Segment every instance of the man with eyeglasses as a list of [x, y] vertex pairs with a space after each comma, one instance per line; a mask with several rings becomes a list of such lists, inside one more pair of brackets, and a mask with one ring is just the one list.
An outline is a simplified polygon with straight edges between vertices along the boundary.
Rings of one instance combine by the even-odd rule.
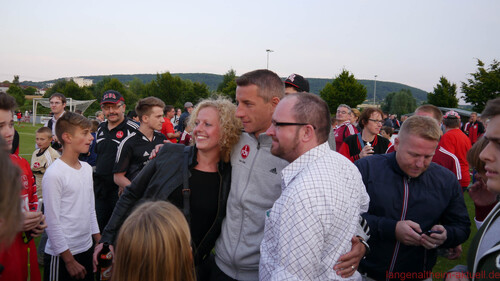
[[[272, 139], [271, 154], [290, 162], [281, 172], [281, 195], [270, 210], [266, 212], [264, 237], [261, 246], [261, 253], [259, 273], [259, 280], [340, 280], [341, 276], [333, 269], [342, 254], [350, 250], [351, 238], [355, 234], [361, 212], [367, 212], [369, 199], [359, 172], [349, 160], [330, 150], [327, 141], [331, 126], [330, 115], [327, 103], [316, 95], [308, 93], [289, 94], [278, 104], [272, 118], [271, 126], [265, 131]], [[354, 273], [351, 279], [359, 279], [360, 275], [353, 264], [351, 269]]]
[[125, 110], [126, 106], [123, 97], [118, 91], [111, 90], [104, 92], [101, 104], [101, 109], [107, 120], [103, 122], [101, 122], [96, 133], [96, 149], [97, 157], [94, 178], [95, 208], [100, 231], [102, 231], [110, 218], [118, 198], [119, 187], [115, 183], [113, 177], [113, 168], [115, 163], [118, 147], [123, 140], [130, 134], [136, 132], [139, 126], [132, 121], [125, 118]]
[[[278, 103], [285, 95], [284, 84], [276, 73], [268, 70], [261, 69], [246, 73], [236, 79], [236, 99], [238, 106], [235, 115], [241, 119], [245, 132], [243, 132], [238, 143], [233, 147], [231, 155], [231, 189], [228, 198], [226, 216], [222, 224], [221, 234], [217, 240], [215, 248], [215, 264], [212, 264], [210, 281], [259, 280], [260, 247], [264, 233], [264, 226], [267, 212], [272, 206], [281, 193], [281, 172], [288, 162], [271, 154], [272, 138], [265, 133], [272, 123], [272, 116]], [[361, 259], [367, 250], [365, 241], [368, 237], [368, 230], [364, 221], [358, 224], [359, 228], [356, 235], [362, 236], [364, 241], [357, 237], [351, 237], [352, 250], [342, 256], [341, 261], [335, 267], [336, 272], [344, 277], [350, 277], [355, 271]]]
[[56, 92], [50, 96], [49, 100], [51, 111], [53, 115], [52, 118], [47, 121], [44, 125], [44, 127], [49, 127], [52, 131], [52, 135], [53, 137], [51, 147], [61, 152], [62, 150], [62, 145], [58, 141], [56, 135], [55, 128], [57, 120], [65, 113], [66, 97], [62, 94]]
[[335, 126], [334, 131], [336, 146], [336, 150], [339, 151], [341, 146], [344, 141], [344, 139], [351, 135], [354, 135], [358, 133], [357, 129], [350, 123], [351, 109], [347, 104], [342, 104], [338, 106], [336, 113], [337, 126]]

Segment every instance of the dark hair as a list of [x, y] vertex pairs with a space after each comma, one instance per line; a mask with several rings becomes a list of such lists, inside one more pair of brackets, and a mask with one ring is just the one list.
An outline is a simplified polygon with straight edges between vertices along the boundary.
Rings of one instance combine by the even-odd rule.
[[488, 101], [485, 108], [482, 113], [481, 116], [481, 117], [483, 121], [486, 119], [492, 118], [497, 115], [500, 115], [500, 97], [493, 99]]
[[394, 132], [394, 128], [387, 126], [383, 126], [381, 129], [381, 131], [383, 131], [389, 135], [390, 138], [392, 136]]
[[49, 99], [49, 101], [53, 99], [54, 98], [59, 98], [61, 100], [62, 104], [66, 104], [67, 102], [66, 97], [62, 94], [57, 92], [53, 94], [52, 94]]
[[460, 119], [456, 118], [444, 118], [443, 120], [443, 124], [448, 128], [458, 128], [460, 125]]
[[4, 92], [0, 92], [0, 108], [1, 110], [12, 111], [12, 113], [17, 106], [16, 102], [14, 98], [8, 94]]
[[319, 144], [323, 143], [327, 141], [331, 129], [331, 125], [330, 112], [327, 103], [322, 99], [318, 96], [314, 94], [304, 92], [301, 92], [288, 95], [284, 98], [294, 98], [292, 97], [298, 98], [293, 107], [292, 113], [297, 122], [306, 123], [313, 125], [315, 129]]
[[164, 102], [158, 98], [154, 97], [147, 97], [138, 101], [136, 107], [135, 106], [135, 111], [140, 120], [142, 121], [142, 116], [151, 114], [152, 108], [156, 106], [157, 107], [161, 107], [163, 111], [165, 106]]
[[62, 136], [65, 133], [73, 134], [77, 126], [82, 129], [86, 129], [91, 128], [92, 125], [90, 120], [83, 116], [72, 112], [66, 112], [57, 120], [55, 129], [58, 140], [63, 146], [65, 145]]
[[127, 115], [126, 117], [130, 119], [134, 119], [133, 118], [138, 116], [138, 115], [135, 110], [130, 110], [127, 114]]
[[469, 163], [470, 167], [474, 169], [478, 172], [482, 174], [486, 173], [485, 168], [485, 162], [482, 161], [479, 156], [483, 150], [488, 144], [489, 142], [486, 138], [482, 137], [480, 137], [477, 141], [469, 150], [466, 155], [467, 162]]
[[358, 125], [363, 129], [366, 124], [367, 124], [373, 113], [379, 113], [381, 118], [383, 118], [383, 113], [379, 108], [371, 107], [367, 107], [363, 109], [359, 118]]
[[263, 69], [252, 71], [244, 74], [240, 77], [236, 79], [237, 86], [243, 86], [256, 85], [258, 88], [258, 95], [263, 98], [266, 103], [274, 97], [281, 99], [285, 96], [284, 84], [280, 78], [277, 74], [271, 71]]
[[97, 131], [99, 124], [100, 123], [96, 120], [92, 120], [91, 122], [92, 124], [91, 131], [92, 133]]
[[171, 105], [165, 105], [164, 110], [164, 115], [165, 115], [173, 109], [176, 109]]
[[422, 111], [420, 112], [425, 112], [433, 114], [433, 118], [437, 120], [439, 124], [440, 122], [441, 124], [443, 114], [439, 108], [433, 105], [429, 104], [426, 104], [419, 107], [415, 110], [415, 112]]

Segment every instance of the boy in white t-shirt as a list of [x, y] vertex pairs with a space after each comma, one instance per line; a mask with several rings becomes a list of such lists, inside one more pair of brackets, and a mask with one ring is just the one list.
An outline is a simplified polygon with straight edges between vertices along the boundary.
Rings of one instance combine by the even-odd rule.
[[86, 280], [93, 280], [92, 265], [92, 237], [97, 243], [100, 237], [95, 211], [92, 175], [92, 169], [90, 165], [77, 159], [80, 153], [87, 153], [93, 138], [91, 134], [91, 122], [83, 116], [74, 113], [68, 112], [59, 118], [56, 124], [56, 135], [63, 148], [62, 156], [54, 162], [46, 171], [42, 181], [44, 203], [47, 226], [48, 241], [45, 249], [44, 266], [45, 264], [44, 280], [55, 280], [55, 275], [61, 280], [81, 279]]

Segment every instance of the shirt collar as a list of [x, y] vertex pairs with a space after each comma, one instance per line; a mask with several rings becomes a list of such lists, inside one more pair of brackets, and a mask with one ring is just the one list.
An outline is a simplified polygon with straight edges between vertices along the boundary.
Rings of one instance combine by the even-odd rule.
[[283, 191], [287, 185], [288, 186], [291, 181], [311, 163], [315, 161], [319, 158], [327, 154], [330, 149], [327, 141], [324, 143], [313, 148], [308, 151], [295, 160], [287, 166], [282, 170], [282, 177], [284, 184], [282, 187]]

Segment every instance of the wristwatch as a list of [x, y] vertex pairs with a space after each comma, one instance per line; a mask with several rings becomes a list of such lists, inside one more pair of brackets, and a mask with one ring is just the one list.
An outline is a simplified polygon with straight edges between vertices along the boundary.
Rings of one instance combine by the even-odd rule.
[[363, 244], [365, 246], [366, 250], [365, 254], [364, 258], [365, 257], [371, 252], [370, 247], [366, 241], [361, 237], [359, 236], [355, 236], [358, 238], [359, 242]]

